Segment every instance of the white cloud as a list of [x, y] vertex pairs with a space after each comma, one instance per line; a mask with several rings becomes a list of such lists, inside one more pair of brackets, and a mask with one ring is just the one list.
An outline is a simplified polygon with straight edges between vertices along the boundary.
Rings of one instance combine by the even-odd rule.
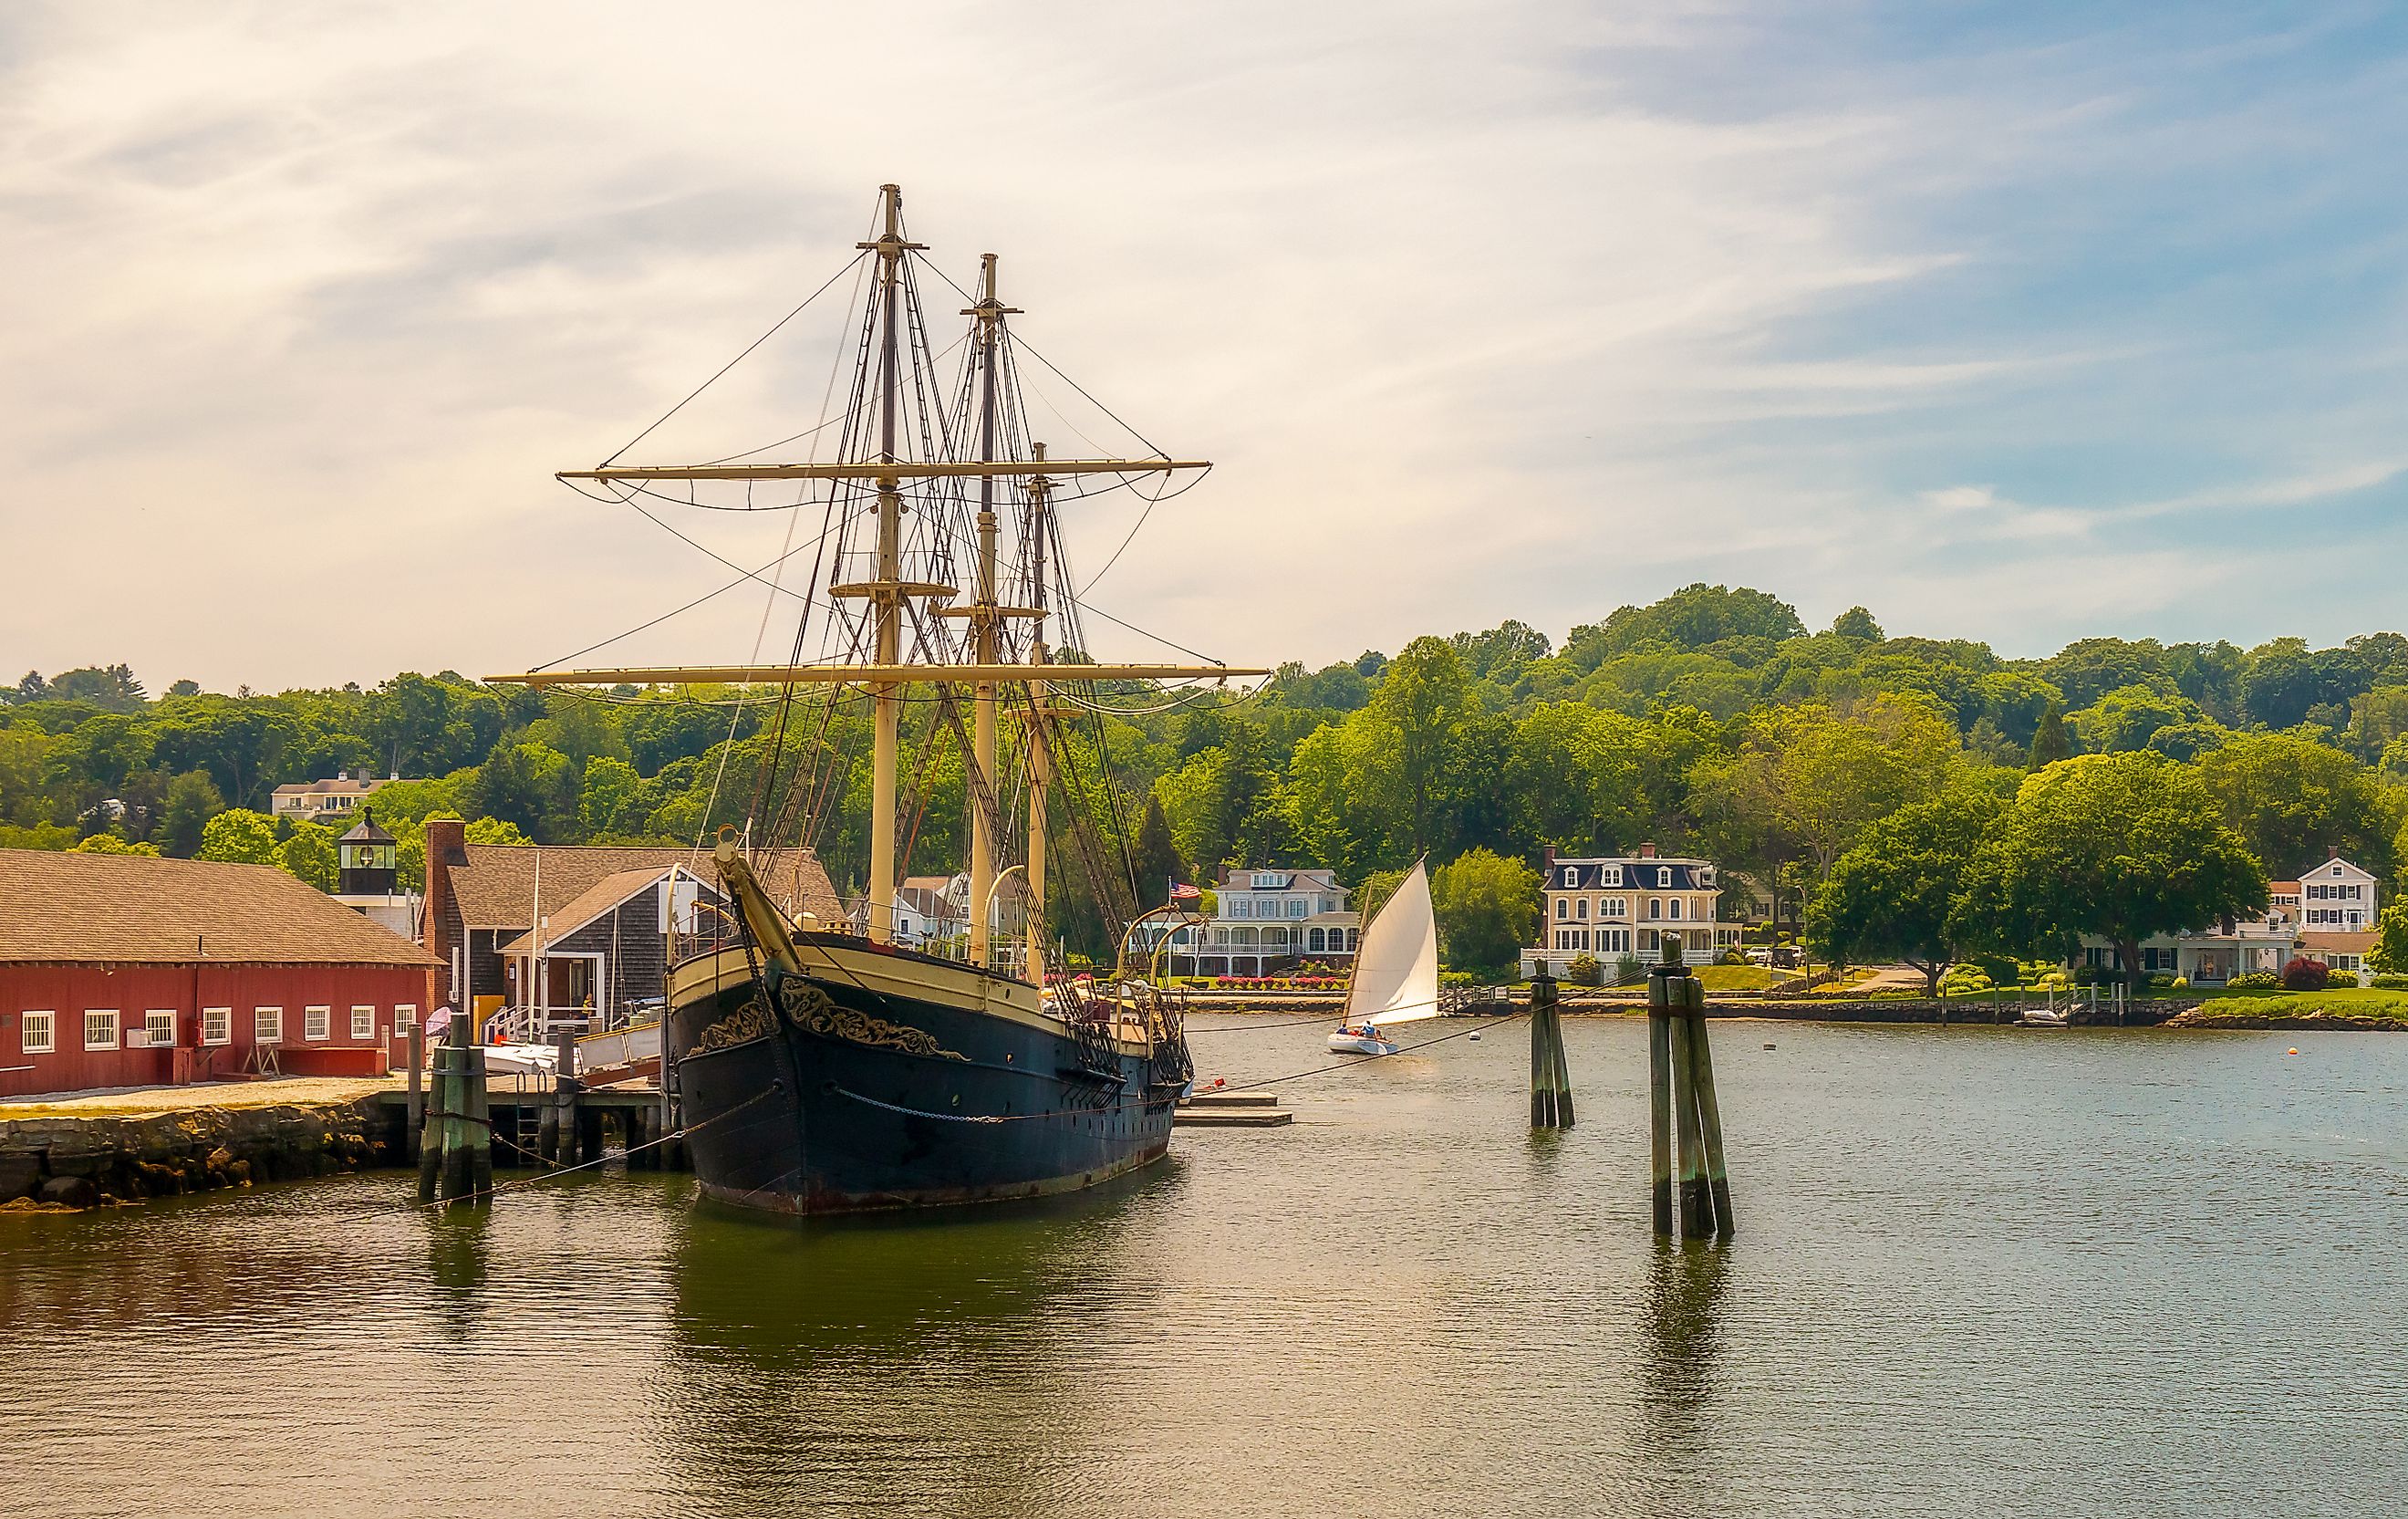
[[[512, 668], [552, 657], [720, 584], [723, 567], [547, 479], [609, 451], [843, 261], [882, 179], [904, 183], [914, 231], [959, 278], [996, 249], [1026, 337], [1155, 439], [1220, 462], [1211, 481], [1159, 518], [1097, 593], [1106, 609], [1230, 659], [1324, 658], [1510, 615], [1557, 627], [1704, 575], [1939, 614], [1935, 633], [1990, 631], [2014, 647], [2098, 613], [2099, 602], [1991, 613], [1956, 553], [2053, 555], [2099, 530], [2094, 506], [2037, 507], [1996, 463], [2002, 437], [2065, 422], [2044, 398], [2161, 359], [2154, 332], [1991, 331], [1930, 305], [2017, 256], [2016, 228], [1932, 214], [1991, 183], [2020, 184], [2132, 107], [2114, 91], [2014, 72], [1939, 81], [1870, 65], [1754, 110], [1682, 105], [1686, 71], [1728, 68], [1774, 24], [1743, 6], [1596, 15], [1587, 7], [894, 7], [852, 12], [744, 4], [658, 7], [566, 4], [290, 11], [79, 6], [22, 20], [0, 113], [0, 434], [11, 543], [35, 575], [0, 609], [0, 652], [43, 668], [124, 657], [156, 684], [187, 674], [219, 686], [373, 680], [397, 667]], [[811, 324], [650, 447], [755, 444], [816, 411], [830, 334]], [[611, 653], [709, 660], [750, 648], [760, 603], [734, 593]], [[705, 522], [693, 529], [741, 563], [774, 553], [782, 523]], [[1072, 524], [1075, 551], [1100, 564], [1137, 509], [1092, 502]], [[2182, 481], [2164, 501], [2183, 511], [2232, 486]], [[1996, 486], [1891, 486], [1979, 476]]]

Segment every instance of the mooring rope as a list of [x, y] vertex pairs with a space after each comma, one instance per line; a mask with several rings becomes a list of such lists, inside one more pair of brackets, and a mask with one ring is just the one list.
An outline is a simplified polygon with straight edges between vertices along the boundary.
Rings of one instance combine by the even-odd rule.
[[[962, 1114], [933, 1111], [883, 1101], [832, 1083], [828, 1089], [853, 1101], [903, 1115], [954, 1123], [996, 1124], [1048, 1118], [1085, 1116], [1104, 1110], [1092, 1109], [1051, 1110], [1021, 1114]], [[1255, 1089], [1340, 1070], [1358, 1068], [1370, 1062], [1359, 1057], [1249, 1082], [1217, 1086], [1208, 1090], [1213, 1093], [1230, 1093]], [[1402, 1054], [1504, 1025], [1529, 1015], [1525, 1011], [1484, 1020], [1481, 1025], [1399, 1048], [1395, 1053]]]

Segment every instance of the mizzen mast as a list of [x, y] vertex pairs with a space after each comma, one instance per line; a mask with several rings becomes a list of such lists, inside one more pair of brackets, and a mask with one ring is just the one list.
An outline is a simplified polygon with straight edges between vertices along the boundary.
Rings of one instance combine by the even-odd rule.
[[[972, 965], [991, 969], [990, 923], [996, 873], [998, 688], [993, 680], [982, 680], [974, 688], [972, 774], [970, 779], [971, 846], [969, 894], [969, 954]], [[971, 613], [975, 663], [989, 667], [1000, 662], [1000, 608], [997, 596], [997, 518], [995, 507], [996, 477], [987, 474], [980, 478], [975, 596]], [[997, 254], [982, 256], [980, 301], [964, 313], [976, 318], [981, 368], [980, 458], [991, 462], [996, 458], [997, 407], [997, 351], [1005, 316], [1017, 311], [999, 301], [996, 286]]]

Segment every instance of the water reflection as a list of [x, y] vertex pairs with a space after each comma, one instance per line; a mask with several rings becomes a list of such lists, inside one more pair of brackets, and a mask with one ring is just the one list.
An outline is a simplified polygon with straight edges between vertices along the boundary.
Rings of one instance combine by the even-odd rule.
[[1643, 1327], [1646, 1350], [1641, 1403], [1654, 1437], [1649, 1443], [1662, 1454], [1683, 1454], [1699, 1450], [1716, 1385], [1721, 1346], [1718, 1316], [1727, 1280], [1730, 1246], [1705, 1243], [1678, 1243], [1658, 1240], [1655, 1246], [1645, 1297]]
[[1129, 1243], [1140, 1197], [1176, 1189], [1176, 1177], [1161, 1173], [1095, 1193], [995, 1209], [790, 1224], [705, 1206], [690, 1214], [674, 1249], [676, 1364], [661, 1391], [662, 1440], [682, 1505], [705, 1512], [752, 1513], [787, 1506], [890, 1512], [900, 1492], [925, 1511], [1030, 1512], [1057, 1503], [1070, 1429], [1084, 1422], [1082, 1365], [1108, 1353], [1098, 1299], [1116, 1304], [1147, 1289], [1123, 1274], [1140, 1268]]
[[423, 1225], [429, 1283], [436, 1288], [437, 1319], [447, 1336], [456, 1341], [467, 1341], [483, 1324], [489, 1304], [485, 1290], [489, 1282], [493, 1253], [491, 1207], [474, 1206], [425, 1211]]

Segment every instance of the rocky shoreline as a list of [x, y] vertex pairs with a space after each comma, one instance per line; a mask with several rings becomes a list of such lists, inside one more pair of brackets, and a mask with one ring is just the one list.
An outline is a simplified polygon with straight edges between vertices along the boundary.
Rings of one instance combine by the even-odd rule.
[[392, 1152], [391, 1121], [373, 1096], [333, 1103], [200, 1108], [148, 1112], [49, 1114], [0, 1120], [0, 1211], [64, 1211], [316, 1176], [399, 1163]]

